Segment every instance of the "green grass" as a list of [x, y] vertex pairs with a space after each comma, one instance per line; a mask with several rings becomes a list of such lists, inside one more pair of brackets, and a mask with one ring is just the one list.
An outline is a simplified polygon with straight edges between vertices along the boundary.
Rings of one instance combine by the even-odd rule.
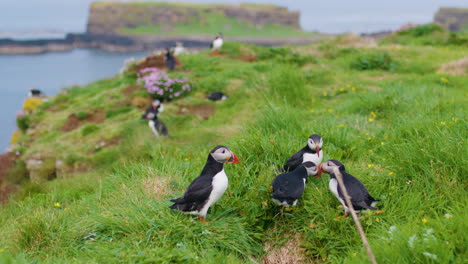
[[141, 25], [134, 28], [120, 28], [118, 33], [134, 35], [156, 35], [161, 34], [165, 36], [205, 35], [210, 36], [217, 32], [222, 32], [225, 36], [234, 37], [269, 37], [276, 38], [299, 37], [312, 37], [317, 36], [317, 33], [306, 32], [292, 27], [281, 25], [272, 24], [257, 26], [245, 21], [210, 12], [204, 12], [201, 19], [195, 16], [190, 24], [177, 24], [169, 26], [163, 26], [159, 25], [149, 26]]
[[[230, 43], [224, 50], [237, 56], [212, 57], [207, 52], [181, 56], [183, 71], [193, 85], [193, 92], [182, 99], [165, 105], [166, 111], [159, 116], [169, 128], [170, 138], [155, 138], [145, 122], [139, 120], [141, 110], [119, 104], [126, 99], [122, 92], [136, 81], [133, 76], [126, 74], [68, 90], [31, 117], [30, 125], [36, 132], [22, 138], [23, 160], [36, 153], [47, 153], [75, 167], [86, 165], [88, 170], [40, 184], [25, 182], [9, 203], [0, 209], [0, 263], [260, 263], [268, 253], [264, 249], [265, 242], [280, 248], [292, 235], [300, 234], [298, 247], [311, 263], [366, 263], [367, 257], [351, 219], [339, 219], [339, 203], [328, 190], [328, 176], [309, 180], [305, 193], [296, 208], [283, 214], [270, 201], [270, 184], [275, 175], [274, 169], [282, 165], [290, 155], [305, 145], [306, 139], [312, 133], [322, 134], [325, 159], [335, 158], [343, 162], [349, 172], [360, 179], [380, 202], [378, 206], [384, 214], [361, 213], [361, 221], [379, 263], [464, 263], [467, 257], [468, 217], [466, 210], [467, 134], [466, 104], [468, 80], [467, 76], [450, 76], [436, 73], [441, 64], [464, 57], [467, 51], [466, 47], [384, 46], [373, 48], [345, 48], [326, 42], [304, 47], [287, 47], [281, 50]], [[204, 165], [208, 152], [218, 144], [226, 145], [239, 156], [240, 164], [224, 166], [230, 181], [226, 194], [209, 210], [207, 224], [199, 222], [194, 217], [169, 210], [169, 199], [180, 196]], [[106, 121], [97, 125], [84, 122], [80, 128], [63, 134], [59, 129], [69, 115], [82, 108], [91, 113], [98, 107], [106, 112]], [[353, 63], [367, 54], [390, 57], [397, 67], [390, 72], [379, 67], [352, 68]], [[189, 114], [177, 114], [179, 105], [195, 105], [212, 104], [216, 111], [208, 120]], [[221, 89], [231, 97], [220, 104], [204, 101], [205, 93]], [[238, 54], [258, 55], [259, 61], [251, 63], [236, 60]], [[96, 148], [97, 143], [119, 137], [119, 143]], [[129, 97], [143, 94], [139, 90]]]

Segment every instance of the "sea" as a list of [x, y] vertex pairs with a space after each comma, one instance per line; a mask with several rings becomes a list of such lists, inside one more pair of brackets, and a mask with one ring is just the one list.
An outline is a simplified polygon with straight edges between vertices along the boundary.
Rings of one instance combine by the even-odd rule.
[[[46, 95], [52, 96], [62, 89], [72, 85], [83, 85], [96, 80], [113, 76], [117, 73], [126, 59], [130, 57], [141, 58], [145, 56], [145, 52], [115, 53], [96, 50], [77, 49], [70, 51], [28, 55], [0, 55], [0, 153], [8, 147], [11, 135], [16, 128], [15, 119], [30, 88], [36, 88], [44, 91]], [[302, 12], [300, 22], [303, 29], [310, 31], [317, 31], [329, 33], [341, 33], [346, 32], [365, 33], [389, 30], [393, 30], [406, 23], [429, 23], [440, 6], [468, 7], [468, 1], [454, 0], [400, 0], [386, 1], [364, 0], [332, 0], [322, 1], [300, 0], [185, 0], [181, 2], [216, 3], [232, 3], [251, 2], [287, 6], [290, 10]], [[0, 38], [26, 39], [61, 38], [68, 32], [85, 32], [88, 7], [93, 0], [45, 0], [37, 1], [15, 0], [0, 0]], [[175, 0], [163, 0], [168, 3]]]

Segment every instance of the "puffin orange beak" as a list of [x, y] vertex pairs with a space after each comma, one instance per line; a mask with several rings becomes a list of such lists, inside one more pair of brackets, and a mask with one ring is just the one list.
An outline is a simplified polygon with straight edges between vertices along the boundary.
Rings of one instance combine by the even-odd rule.
[[316, 147], [316, 152], [318, 156], [319, 158], [320, 156], [320, 148], [317, 144]]
[[321, 178], [323, 170], [322, 172], [322, 164], [319, 164], [318, 167], [318, 174], [314, 177], [319, 178]]
[[239, 162], [238, 157], [232, 152], [231, 151], [232, 155], [231, 157], [228, 161], [228, 162], [234, 164], [238, 164]]

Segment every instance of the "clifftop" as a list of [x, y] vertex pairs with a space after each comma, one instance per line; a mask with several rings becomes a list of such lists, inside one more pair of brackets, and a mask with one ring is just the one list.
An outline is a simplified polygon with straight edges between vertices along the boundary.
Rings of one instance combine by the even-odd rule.
[[468, 8], [457, 8], [441, 7], [435, 15], [434, 22], [440, 24], [446, 28], [451, 31], [468, 31]]
[[300, 13], [297, 11], [291, 12], [287, 8], [271, 5], [244, 4], [234, 5], [212, 4], [172, 3], [150, 2], [133, 2], [129, 3], [119, 2], [98, 2], [91, 4], [90, 9], [87, 28], [87, 34], [118, 34], [122, 35], [135, 34], [153, 34], [161, 32], [171, 35], [211, 34], [220, 31], [230, 35], [238, 35], [261, 32], [278, 31], [302, 32], [299, 25], [299, 19]]

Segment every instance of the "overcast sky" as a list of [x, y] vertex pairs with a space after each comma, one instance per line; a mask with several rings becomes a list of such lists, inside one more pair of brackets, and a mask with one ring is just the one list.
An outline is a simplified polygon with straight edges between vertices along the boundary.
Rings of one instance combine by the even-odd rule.
[[[408, 22], [417, 23], [427, 23], [432, 21], [434, 13], [442, 6], [468, 7], [468, 0], [241, 0], [219, 0], [215, 1], [207, 0], [186, 0], [178, 2], [219, 3], [239, 3], [243, 2], [264, 3], [282, 5], [301, 12], [301, 25], [303, 29], [311, 31], [316, 30], [324, 32], [337, 33], [350, 31], [355, 32], [368, 32], [398, 28], [399, 26]], [[92, 0], [0, 0], [0, 31], [25, 31], [46, 29], [67, 32], [81, 32], [85, 30], [88, 8]], [[174, 2], [174, 0], [165, 0], [165, 2]]]

